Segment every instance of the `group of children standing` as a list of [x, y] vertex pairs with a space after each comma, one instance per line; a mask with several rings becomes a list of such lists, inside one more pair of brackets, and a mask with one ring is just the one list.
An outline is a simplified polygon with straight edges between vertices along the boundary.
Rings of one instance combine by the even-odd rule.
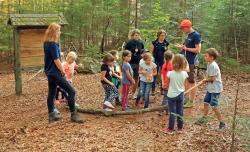
[[[124, 50], [122, 53], [122, 64], [118, 65], [119, 53], [116, 51], [112, 51], [104, 56], [101, 68], [101, 82], [105, 92], [105, 96], [103, 106], [104, 110], [111, 111], [114, 109], [114, 102], [122, 105], [122, 111], [130, 111], [128, 99], [131, 84], [138, 88], [137, 82], [139, 81], [139, 91], [136, 95], [135, 105], [138, 106], [138, 105], [142, 99], [144, 102], [144, 108], [148, 108], [150, 93], [155, 83], [155, 77], [158, 71], [161, 71], [162, 83], [164, 94], [162, 105], [168, 105], [169, 118], [168, 127], [163, 130], [166, 133], [172, 134], [175, 130], [175, 122], [177, 118], [177, 131], [182, 131], [183, 127], [183, 114], [184, 96], [187, 82], [190, 77], [191, 66], [193, 62], [191, 62], [190, 59], [194, 60], [197, 53], [191, 53], [197, 51], [197, 48], [200, 47], [200, 41], [194, 40], [193, 32], [189, 20], [188, 25], [184, 24], [182, 27], [183, 31], [189, 31], [190, 37], [186, 43], [195, 43], [189, 48], [185, 45], [178, 45], [177, 47], [183, 49], [186, 54], [174, 54], [170, 51], [164, 52], [164, 63], [153, 62], [153, 57], [157, 56], [144, 50], [143, 44], [136, 39], [132, 40], [127, 47], [134, 51]], [[45, 63], [44, 70], [48, 80], [48, 94], [47, 103], [50, 123], [58, 121], [61, 119], [60, 113], [54, 106], [56, 95], [58, 90], [62, 90], [62, 95], [66, 97], [71, 115], [71, 122], [83, 123], [84, 121], [77, 112], [75, 100], [76, 91], [72, 85], [72, 78], [77, 67], [75, 61], [77, 56], [73, 51], [67, 54], [66, 62], [61, 62], [60, 58], [61, 58], [59, 43], [60, 33], [60, 24], [52, 23], [46, 31], [44, 42], [44, 59]], [[207, 92], [204, 99], [204, 116], [196, 122], [199, 124], [206, 122], [209, 110], [209, 106], [211, 106], [217, 117], [220, 122], [219, 127], [220, 129], [226, 126], [218, 109], [219, 101], [219, 96], [223, 89], [220, 70], [218, 64], [214, 61], [218, 56], [217, 50], [213, 48], [209, 48], [206, 52], [204, 57], [207, 63], [207, 78], [201, 81], [207, 84]], [[155, 47], [163, 48], [165, 45], [165, 41], [160, 40], [161, 36], [166, 36], [166, 33], [161, 31], [159, 35], [159, 41], [156, 43], [164, 44], [163, 46], [155, 45]], [[135, 32], [135, 37], [138, 38], [139, 34]], [[121, 92], [119, 90], [121, 84]], [[138, 74], [139, 78], [136, 80]], [[188, 51], [190, 54], [187, 56]]]
[[[182, 131], [183, 127], [183, 112], [184, 98], [185, 86], [188, 76], [188, 63], [185, 58], [182, 54], [174, 54], [170, 51], [166, 51], [164, 55], [165, 62], [162, 67], [161, 71], [162, 83], [162, 87], [164, 91], [164, 95], [162, 105], [168, 105], [169, 117], [168, 127], [163, 130], [166, 134], [167, 133], [173, 134], [175, 130], [175, 121], [177, 118], [177, 130], [178, 132]], [[122, 64], [120, 67], [117, 61], [118, 57], [118, 51], [112, 51], [104, 56], [103, 61], [101, 68], [101, 81], [105, 90], [104, 109], [110, 111], [115, 108], [113, 103], [119, 104], [121, 103], [123, 112], [131, 110], [128, 103], [129, 87], [136, 82], [133, 78], [133, 71], [130, 64], [131, 56], [131, 52], [127, 50], [122, 52]], [[222, 90], [222, 84], [220, 71], [218, 66], [215, 61], [218, 54], [216, 50], [211, 48], [212, 49], [208, 49], [205, 55], [205, 59], [208, 63], [208, 77], [202, 81], [208, 83], [208, 91], [204, 100], [204, 108], [205, 112], [203, 117], [197, 121], [201, 123], [206, 119], [208, 113], [208, 109], [209, 105], [212, 106], [220, 122], [220, 128], [226, 127], [217, 108], [219, 95]], [[142, 54], [142, 60], [140, 61], [139, 70], [138, 72], [140, 77], [139, 90], [137, 97], [135, 101], [135, 104], [137, 107], [142, 98], [144, 102], [144, 108], [149, 108], [149, 99], [152, 86], [154, 78], [157, 74], [157, 65], [153, 62], [153, 58], [151, 53], [147, 52]], [[122, 86], [121, 99], [119, 91], [119, 86], [116, 85], [117, 81], [120, 81]], [[121, 68], [121, 72], [116, 70]], [[114, 78], [116, 81], [112, 81]], [[212, 92], [216, 90], [216, 93]]]
[[[133, 42], [136, 46], [134, 53], [125, 49], [122, 53], [122, 63], [120, 67], [117, 60], [118, 58], [118, 51], [112, 51], [104, 56], [101, 72], [101, 80], [105, 91], [104, 110], [111, 111], [115, 108], [113, 103], [122, 104], [122, 111], [131, 111], [130, 107], [128, 103], [128, 98], [131, 86], [135, 85], [140, 87], [135, 99], [135, 106], [137, 107], [141, 101], [144, 101], [144, 108], [149, 108], [149, 102], [151, 91], [153, 91], [156, 84], [155, 78], [159, 73], [161, 76], [161, 87], [163, 94], [162, 106], [167, 104], [169, 115], [168, 127], [163, 130], [166, 133], [172, 134], [176, 130], [174, 126], [177, 118], [177, 131], [181, 132], [183, 128], [183, 112], [185, 97], [185, 90], [187, 90], [187, 84], [190, 78], [190, 63], [184, 54], [174, 54], [170, 51], [165, 51], [158, 56], [164, 56], [163, 63], [159, 62], [159, 58], [156, 63], [153, 59], [157, 56], [157, 52], [152, 53], [144, 49], [141, 53], [141, 57], [136, 57], [141, 59], [137, 68], [134, 60], [131, 64], [132, 55], [139, 52], [137, 45], [141, 42]], [[219, 53], [214, 49], [212, 48], [207, 50], [205, 55], [205, 59], [208, 64], [207, 73], [208, 74], [206, 79], [202, 80], [202, 83], [208, 83], [207, 92], [204, 101], [204, 116], [197, 121], [197, 125], [203, 123], [207, 120], [209, 106], [211, 106], [220, 122], [219, 127], [224, 129], [225, 125], [218, 109], [218, 101], [220, 94], [222, 91], [222, 84], [220, 70], [215, 61]], [[136, 80], [135, 73], [138, 73], [139, 79], [139, 85], [136, 84]], [[113, 82], [121, 82], [121, 91], [119, 91], [119, 87]], [[162, 29], [158, 35], [164, 34], [167, 34]], [[164, 114], [162, 110], [159, 114], [160, 115]], [[161, 43], [157, 41], [157, 43], [163, 44], [164, 41]], [[131, 93], [134, 93], [132, 87]], [[118, 68], [121, 71], [117, 71]], [[112, 81], [114, 79], [117, 81]]]

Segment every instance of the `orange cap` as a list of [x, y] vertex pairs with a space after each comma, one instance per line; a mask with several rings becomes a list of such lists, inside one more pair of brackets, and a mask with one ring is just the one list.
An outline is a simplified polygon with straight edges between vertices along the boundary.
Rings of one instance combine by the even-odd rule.
[[186, 27], [192, 27], [192, 22], [191, 21], [186, 19], [187, 20], [183, 20], [180, 24], [180, 26], [181, 28]]

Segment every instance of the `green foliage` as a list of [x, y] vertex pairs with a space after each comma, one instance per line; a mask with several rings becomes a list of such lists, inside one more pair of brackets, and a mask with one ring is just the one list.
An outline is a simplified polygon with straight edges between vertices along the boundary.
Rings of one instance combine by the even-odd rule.
[[229, 72], [237, 72], [239, 70], [240, 64], [241, 63], [237, 62], [238, 61], [232, 58], [224, 57], [220, 57], [219, 59], [218, 57], [218, 62], [222, 70]]
[[85, 56], [91, 57], [95, 59], [101, 59], [103, 57], [103, 53], [100, 52], [100, 47], [96, 45], [88, 45], [90, 46], [86, 47], [85, 52]]
[[140, 31], [141, 29], [143, 39], [147, 41], [146, 46], [148, 47], [150, 43], [151, 45], [152, 40], [156, 39], [156, 33], [161, 29], [167, 30], [167, 26], [170, 20], [170, 16], [162, 11], [163, 9], [160, 0], [155, 0], [152, 6], [147, 6], [146, 3], [143, 9], [146, 12], [148, 12], [148, 14], [143, 12], [142, 17], [140, 24]]
[[250, 73], [250, 64], [245, 64], [247, 65], [241, 65], [240, 70], [241, 68], [241, 71], [246, 73]]

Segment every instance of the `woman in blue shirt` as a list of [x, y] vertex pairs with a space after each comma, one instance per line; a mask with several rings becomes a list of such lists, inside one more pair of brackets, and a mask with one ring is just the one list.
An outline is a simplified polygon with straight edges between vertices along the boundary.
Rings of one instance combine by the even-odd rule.
[[44, 39], [44, 61], [45, 63], [44, 70], [48, 80], [48, 94], [47, 103], [49, 115], [49, 123], [55, 122], [60, 120], [61, 118], [60, 114], [53, 109], [55, 109], [54, 104], [57, 86], [58, 86], [64, 90], [67, 94], [66, 98], [67, 98], [71, 115], [71, 120], [72, 122], [83, 123], [83, 121], [80, 117], [76, 110], [75, 105], [75, 95], [76, 93], [74, 89], [68, 82], [64, 77], [65, 73], [62, 64], [60, 60], [60, 54], [59, 41], [61, 32], [60, 31], [60, 27], [61, 26], [56, 23], [51, 23], [46, 31]]

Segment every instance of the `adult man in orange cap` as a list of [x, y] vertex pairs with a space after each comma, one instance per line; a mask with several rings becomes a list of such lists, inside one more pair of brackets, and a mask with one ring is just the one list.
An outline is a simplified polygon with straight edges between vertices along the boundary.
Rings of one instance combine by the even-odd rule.
[[[180, 27], [182, 31], [186, 34], [187, 34], [187, 37], [185, 41], [182, 45], [178, 44], [175, 46], [180, 49], [181, 49], [181, 53], [185, 56], [188, 62], [190, 71], [188, 72], [189, 78], [188, 76], [187, 89], [188, 89], [194, 86], [196, 82], [195, 80], [196, 74], [195, 69], [195, 65], [197, 58], [197, 54], [200, 53], [201, 49], [201, 35], [196, 31], [192, 28], [192, 22], [189, 20], [184, 20], [180, 23]], [[184, 107], [189, 108], [193, 106], [193, 103], [195, 99], [196, 89], [195, 89], [186, 95], [186, 101], [184, 105]]]

